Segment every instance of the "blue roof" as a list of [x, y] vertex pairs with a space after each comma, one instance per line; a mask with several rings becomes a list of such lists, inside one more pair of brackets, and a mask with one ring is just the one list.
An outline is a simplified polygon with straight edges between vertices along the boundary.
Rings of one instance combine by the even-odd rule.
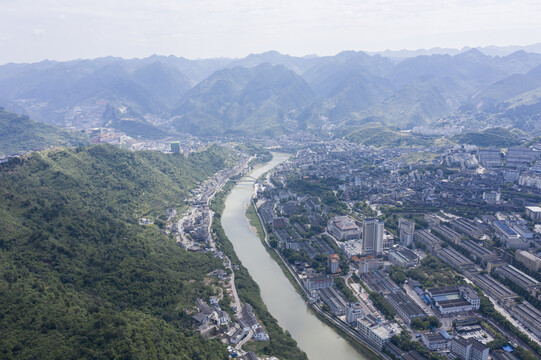
[[507, 225], [499, 221], [495, 221], [492, 223], [497, 226], [503, 231], [509, 235], [517, 235], [517, 233]]
[[503, 349], [503, 350], [507, 352], [512, 352], [514, 351], [513, 347], [509, 346], [511, 345], [507, 345], [501, 348]]
[[440, 333], [445, 339], [451, 339], [452, 337], [453, 336], [449, 335], [447, 331], [443, 330], [441, 330]]

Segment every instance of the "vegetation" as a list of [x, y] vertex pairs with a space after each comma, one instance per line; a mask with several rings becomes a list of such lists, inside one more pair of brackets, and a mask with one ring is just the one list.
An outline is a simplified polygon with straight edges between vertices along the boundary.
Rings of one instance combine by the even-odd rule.
[[376, 126], [368, 126], [354, 131], [347, 135], [348, 140], [364, 145], [369, 145], [377, 147], [390, 147], [413, 146], [430, 146], [433, 144], [434, 138], [421, 136], [410, 133], [400, 132], [390, 127], [384, 126]]
[[451, 267], [429, 254], [427, 257], [421, 260], [421, 264], [419, 267], [407, 270], [407, 276], [417, 281], [419, 281], [422, 288], [427, 288], [443, 286], [452, 286], [461, 284], [464, 280], [460, 275], [456, 275], [454, 271], [452, 271]]
[[31, 121], [27, 116], [21, 116], [7, 111], [0, 107], [0, 156], [2, 156], [47, 148], [51, 146], [79, 146], [89, 144], [90, 140], [86, 135], [70, 131], [43, 123]]
[[396, 312], [392, 306], [389, 303], [380, 293], [376, 292], [369, 292], [369, 297], [372, 302], [377, 309], [389, 320], [393, 319], [396, 314]]
[[434, 316], [430, 316], [423, 320], [424, 319], [418, 318], [414, 318], [411, 323], [411, 327], [414, 329], [419, 330], [427, 330], [431, 328], [437, 328], [441, 326], [441, 323], [440, 323], [438, 318]]
[[207, 273], [223, 266], [218, 259], [207, 253], [188, 253], [180, 248], [173, 238], [163, 234], [155, 225], [145, 226], [137, 224], [141, 215], [156, 214], [179, 204], [190, 189], [227, 164], [229, 153], [216, 146], [187, 157], [151, 152], [127, 152], [111, 146], [93, 146], [88, 148], [49, 151], [10, 161], [0, 167], [0, 296], [0, 318], [2, 322], [2, 341], [0, 345], [0, 357], [5, 359], [26, 358], [102, 359], [115, 358], [226, 359], [228, 354], [220, 342], [203, 339], [191, 330], [191, 317], [182, 309], [193, 308], [195, 298], [214, 295], [213, 289], [203, 283]]
[[403, 330], [400, 335], [394, 335], [391, 339], [392, 343], [397, 346], [401, 349], [405, 351], [411, 351], [413, 350], [419, 352], [421, 355], [430, 360], [445, 360], [448, 358], [435, 352], [432, 352], [427, 349], [420, 343], [416, 341], [412, 341], [410, 333], [405, 330]]
[[512, 131], [502, 128], [493, 128], [478, 132], [469, 132], [456, 135], [451, 139], [454, 141], [461, 144], [470, 144], [482, 147], [499, 147], [501, 148], [519, 145], [520, 143], [517, 139], [517, 135]]
[[345, 281], [344, 278], [340, 277], [335, 277], [334, 281], [337, 287], [341, 292], [345, 294], [348, 301], [354, 303], [358, 302], [359, 300], [353, 293], [351, 289], [347, 286]]

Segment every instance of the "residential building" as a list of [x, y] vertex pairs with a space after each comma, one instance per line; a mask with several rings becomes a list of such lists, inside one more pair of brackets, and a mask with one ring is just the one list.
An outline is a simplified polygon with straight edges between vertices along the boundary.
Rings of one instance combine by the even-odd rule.
[[400, 244], [405, 247], [410, 246], [413, 242], [413, 236], [415, 229], [415, 222], [412, 220], [401, 218], [399, 218], [399, 226], [398, 224], [399, 238]]
[[459, 336], [455, 338], [451, 341], [451, 353], [463, 360], [488, 360], [489, 348], [484, 345], [478, 341], [474, 339], [465, 339]]
[[537, 206], [526, 206], [525, 209], [526, 216], [533, 220], [541, 220], [541, 207]]
[[376, 219], [363, 220], [363, 230], [362, 234], [363, 244], [363, 254], [373, 254], [380, 255], [383, 251], [384, 222]]
[[501, 194], [499, 192], [493, 191], [489, 191], [491, 192], [483, 192], [483, 200], [487, 202], [489, 204], [497, 204], [500, 202], [501, 198]]
[[355, 220], [348, 216], [339, 216], [331, 219], [327, 226], [327, 231], [338, 239], [341, 240], [351, 240], [360, 239], [361, 235], [361, 230], [355, 221]]
[[335, 274], [339, 272], [339, 263], [340, 259], [339, 255], [335, 254], [333, 254], [327, 256], [327, 265], [328, 269], [331, 274]]
[[346, 307], [346, 322], [349, 324], [356, 324], [357, 320], [357, 319], [362, 318], [362, 308], [359, 304], [355, 304], [351, 303]]
[[318, 276], [314, 277], [309, 277], [305, 278], [303, 282], [305, 287], [308, 291], [318, 290], [320, 289], [332, 287], [334, 282], [332, 278], [324, 276]]
[[507, 150], [505, 166], [508, 167], [513, 167], [518, 168], [527, 166], [535, 160], [538, 156], [539, 152], [529, 148], [512, 147]]
[[376, 319], [371, 315], [367, 315], [361, 319], [357, 319], [357, 327], [358, 331], [361, 335], [364, 338], [378, 349], [382, 349], [384, 344], [390, 340], [394, 335], [400, 333], [400, 328], [395, 324], [385, 324]]
[[257, 341], [268, 341], [270, 340], [268, 335], [264, 330], [262, 327], [257, 327], [259, 328], [256, 328], [253, 335], [252, 336], [253, 339]]
[[439, 351], [449, 349], [450, 345], [450, 340], [446, 339], [441, 333], [426, 333], [421, 335], [421, 339], [423, 343], [429, 350], [434, 351]]
[[358, 268], [359, 273], [365, 273], [370, 272], [381, 269], [388, 269], [392, 263], [388, 262], [387, 262], [382, 259], [377, 259], [372, 256], [368, 256], [366, 257], [362, 257], [359, 259]]
[[502, 159], [500, 150], [479, 150], [478, 153], [478, 160], [481, 165], [485, 167], [494, 167], [501, 166], [502, 164]]
[[515, 254], [515, 260], [516, 260], [521, 263], [529, 269], [536, 272], [540, 270], [541, 268], [541, 259], [538, 255], [530, 253], [531, 252], [521, 250], [517, 250]]

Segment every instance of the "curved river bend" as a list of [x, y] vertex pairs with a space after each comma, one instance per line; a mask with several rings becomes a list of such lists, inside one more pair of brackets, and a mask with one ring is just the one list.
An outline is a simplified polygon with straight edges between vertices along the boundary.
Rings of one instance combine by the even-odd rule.
[[[262, 298], [271, 314], [275, 317], [282, 328], [289, 331], [300, 347], [308, 356], [310, 360], [319, 360], [338, 359], [342, 360], [357, 359], [365, 359], [331, 328], [319, 320], [309, 309], [302, 298], [296, 291], [274, 260], [268, 253], [258, 237], [250, 230], [249, 223], [245, 215], [245, 210], [251, 199], [254, 184], [238, 183], [227, 198], [221, 220], [226, 234], [233, 244], [236, 253], [253, 278], [259, 285]], [[290, 155], [278, 153], [273, 153], [273, 160], [257, 167], [249, 174], [256, 178], [288, 159]]]

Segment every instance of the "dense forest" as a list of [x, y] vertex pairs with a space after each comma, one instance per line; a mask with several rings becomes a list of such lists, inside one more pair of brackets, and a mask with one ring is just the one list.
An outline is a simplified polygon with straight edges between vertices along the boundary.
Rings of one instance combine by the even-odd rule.
[[155, 152], [129, 152], [109, 146], [95, 146], [86, 148], [53, 150], [13, 159], [0, 167], [0, 359], [226, 359], [228, 354], [223, 344], [202, 338], [191, 330], [191, 319], [183, 309], [193, 306], [195, 297], [212, 295], [212, 289], [202, 281], [210, 271], [223, 267], [219, 260], [207, 253], [188, 253], [181, 249], [172, 238], [161, 233], [157, 227], [139, 225], [140, 216], [157, 217], [167, 208], [181, 205], [189, 190], [233, 160], [231, 153], [215, 146], [186, 158], [181, 155], [167, 155]]
[[91, 139], [85, 134], [78, 132], [73, 132], [63, 128], [50, 125], [40, 122], [31, 121], [28, 117], [9, 112], [0, 107], [0, 156], [8, 155], [46, 148], [52, 146], [77, 146], [88, 145]]

